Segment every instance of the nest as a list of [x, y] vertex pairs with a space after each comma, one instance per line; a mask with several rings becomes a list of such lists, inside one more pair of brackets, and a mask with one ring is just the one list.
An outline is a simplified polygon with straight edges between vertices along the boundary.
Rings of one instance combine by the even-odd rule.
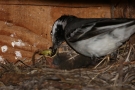
[[[23, 64], [23, 66], [19, 64], [13, 63], [8, 62], [8, 60], [4, 60], [6, 64], [0, 64], [1, 68], [0, 72], [1, 70], [0, 77], [1, 75], [0, 81], [1, 85], [0, 89], [3, 90], [26, 90], [24, 89], [31, 90], [43, 90], [41, 89], [50, 90], [70, 90], [68, 89], [75, 90], [126, 90], [135, 90], [135, 72], [134, 74], [135, 68], [135, 44], [132, 44], [128, 42], [127, 42], [122, 46], [113, 54], [112, 55], [99, 58], [89, 58], [78, 54], [65, 44], [62, 44], [59, 50], [57, 55], [53, 58], [53, 63], [58, 66], [56, 67], [58, 68], [51, 68], [47, 65], [47, 61], [45, 56], [43, 56], [39, 59], [35, 61], [33, 65], [27, 65], [20, 60], [18, 62], [24, 63]], [[39, 52], [35, 52], [33, 56], [34, 60], [34, 56]]]

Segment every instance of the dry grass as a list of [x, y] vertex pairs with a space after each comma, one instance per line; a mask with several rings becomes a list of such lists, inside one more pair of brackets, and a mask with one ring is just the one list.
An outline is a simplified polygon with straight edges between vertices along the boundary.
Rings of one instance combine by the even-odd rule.
[[[49, 67], [46, 63], [46, 59], [44, 56], [41, 58], [37, 60], [35, 60], [33, 65], [29, 65], [31, 66], [25, 64], [20, 60], [16, 63], [11, 63], [6, 60], [5, 61], [6, 64], [0, 64], [1, 68], [0, 73], [1, 78], [0, 79], [0, 89], [3, 90], [31, 90], [135, 90], [135, 45], [131, 44], [128, 41], [127, 43], [120, 47], [115, 54], [109, 56], [112, 59], [106, 58], [104, 61], [103, 58], [98, 58], [98, 62], [94, 63], [97, 65], [100, 61], [102, 61], [96, 68], [95, 65], [84, 68], [79, 68], [85, 66], [86, 63], [88, 66], [89, 62], [85, 63], [81, 66], [81, 62], [76, 65], [76, 60], [78, 56], [75, 52], [70, 49], [65, 48], [65, 45], [63, 51], [61, 50], [63, 49], [59, 50], [59, 54], [60, 58], [63, 55], [61, 54], [60, 53], [64, 53], [64, 55], [69, 56], [64, 58], [67, 59], [58, 64], [59, 68], [49, 68]], [[63, 66], [64, 62], [66, 62], [67, 66], [65, 67]], [[33, 60], [34, 60], [34, 56], [38, 53], [34, 53], [32, 61]], [[70, 69], [72, 70], [60, 70], [63, 69], [67, 69], [65, 68]], [[19, 66], [21, 62], [23, 65]], [[69, 51], [71, 52], [65, 52], [67, 51], [65, 50]]]

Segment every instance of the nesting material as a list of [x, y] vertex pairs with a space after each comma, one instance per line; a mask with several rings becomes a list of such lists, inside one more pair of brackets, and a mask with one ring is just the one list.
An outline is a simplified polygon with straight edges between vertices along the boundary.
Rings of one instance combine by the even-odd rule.
[[[1, 75], [0, 81], [1, 85], [0, 89], [17, 89], [15, 90], [26, 89], [32, 90], [37, 89], [37, 90], [46, 89], [51, 89], [55, 90], [66, 89], [75, 89], [80, 90], [78, 89], [89, 90], [87, 89], [96, 90], [128, 90], [135, 90], [135, 72], [134, 74], [135, 68], [135, 46], [132, 42], [132, 44], [128, 41], [122, 46], [117, 50], [115, 54], [111, 55], [110, 60], [109, 58], [110, 61], [105, 60], [95, 68], [94, 68], [98, 63], [103, 60], [104, 57], [103, 57], [96, 59], [98, 62], [94, 62], [94, 64], [92, 64], [93, 61], [89, 58], [87, 58], [83, 56], [81, 56], [75, 52], [65, 44], [62, 45], [59, 50], [57, 55], [54, 57], [50, 59], [53, 59], [57, 64], [58, 68], [50, 68], [50, 66], [47, 62], [47, 56], [46, 58], [44, 54], [40, 59], [35, 59], [35, 64], [29, 66], [21, 61], [21, 60], [13, 64], [7, 61], [9, 60], [5, 60], [5, 64], [0, 64], [1, 67], [0, 72], [0, 77]], [[34, 61], [34, 56], [40, 52], [38, 51], [36, 52], [35, 52], [32, 58]], [[23, 65], [24, 66], [20, 66], [21, 65], [17, 63], [22, 63]], [[81, 68], [83, 67], [88, 67], [86, 68]], [[66, 69], [71, 69], [69, 70], [65, 70]], [[132, 39], [129, 40], [132, 41]]]

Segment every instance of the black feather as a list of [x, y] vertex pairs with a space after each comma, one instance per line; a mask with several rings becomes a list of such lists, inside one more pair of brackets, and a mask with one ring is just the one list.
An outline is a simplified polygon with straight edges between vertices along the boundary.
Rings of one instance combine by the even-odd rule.
[[[72, 21], [70, 20], [69, 19], [70, 23], [68, 25], [68, 22], [65, 28], [65, 38], [70, 42], [75, 42], [80, 40], [84, 40], [85, 39], [94, 37], [94, 36], [108, 32], [110, 32], [117, 28], [125, 27], [129, 26], [133, 24], [135, 24], [135, 20], [133, 19], [117, 19], [103, 18], [105, 19], [95, 18], [86, 19], [78, 18], [74, 17], [73, 19], [72, 17]], [[99, 29], [100, 28], [102, 29]]]

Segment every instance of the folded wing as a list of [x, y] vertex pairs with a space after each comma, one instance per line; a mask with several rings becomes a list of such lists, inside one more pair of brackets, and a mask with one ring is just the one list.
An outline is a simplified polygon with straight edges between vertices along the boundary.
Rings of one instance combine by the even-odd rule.
[[102, 19], [96, 18], [98, 19], [94, 18], [96, 19], [85, 19], [75, 18], [72, 22], [65, 27], [65, 37], [67, 41], [68, 39], [68, 42], [75, 42], [81, 40], [88, 39], [86, 38], [91, 38], [98, 35], [105, 33], [110, 32], [116, 29], [117, 28], [121, 28], [125, 27], [125, 28], [134, 24], [135, 24], [135, 20], [133, 19], [112, 19], [108, 18]]

